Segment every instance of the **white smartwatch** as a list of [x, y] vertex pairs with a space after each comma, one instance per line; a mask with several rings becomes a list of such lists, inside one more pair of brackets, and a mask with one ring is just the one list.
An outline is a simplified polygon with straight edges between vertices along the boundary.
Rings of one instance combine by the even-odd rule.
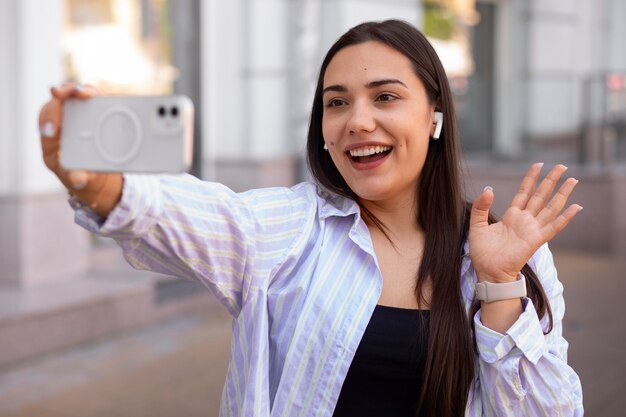
[[489, 303], [502, 300], [524, 297], [527, 295], [526, 286], [526, 281], [525, 276], [521, 273], [519, 273], [516, 281], [504, 283], [480, 282], [476, 283], [475, 292], [477, 300]]

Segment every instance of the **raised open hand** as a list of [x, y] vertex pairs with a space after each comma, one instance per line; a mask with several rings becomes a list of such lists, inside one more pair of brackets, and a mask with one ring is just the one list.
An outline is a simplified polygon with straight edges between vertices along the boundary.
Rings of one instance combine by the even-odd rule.
[[531, 166], [523, 180], [518, 191], [504, 215], [501, 221], [488, 225], [488, 213], [494, 198], [493, 190], [488, 187], [474, 200], [471, 213], [469, 235], [470, 257], [479, 281], [502, 282], [514, 281], [523, 266], [539, 247], [563, 230], [582, 208], [579, 204], [573, 204], [563, 211], [569, 197], [579, 180], [568, 178], [553, 196], [553, 192], [557, 183], [567, 168], [562, 165], [555, 166], [535, 190], [535, 187], [543, 164], [536, 163]]

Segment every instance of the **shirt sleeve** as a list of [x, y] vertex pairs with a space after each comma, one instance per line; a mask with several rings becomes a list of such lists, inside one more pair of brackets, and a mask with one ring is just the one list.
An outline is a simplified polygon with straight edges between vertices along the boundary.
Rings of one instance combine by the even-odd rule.
[[540, 248], [531, 260], [530, 265], [539, 277], [550, 303], [553, 315], [553, 327], [551, 332], [545, 336], [543, 330], [548, 328], [548, 320], [547, 316], [540, 319], [531, 300], [527, 298], [523, 299], [523, 312], [519, 318], [504, 335], [482, 325], [479, 310], [474, 317], [475, 335], [479, 355], [478, 366], [482, 415], [491, 416], [583, 416], [582, 390], [579, 378], [572, 368], [567, 364], [567, 353], [568, 343], [562, 336], [562, 322], [565, 310], [562, 285], [558, 278], [551, 253], [546, 244]]
[[122, 249], [126, 259], [133, 267], [179, 277], [198, 280], [207, 286], [235, 318], [251, 292], [266, 287], [278, 265], [283, 262], [302, 234], [315, 211], [314, 201], [290, 188], [270, 188], [241, 193], [236, 193], [221, 184], [202, 181], [190, 175], [166, 176], [125, 174], [122, 199], [106, 219], [100, 218], [78, 202], [73, 202], [76, 222], [91, 232], [115, 239]]

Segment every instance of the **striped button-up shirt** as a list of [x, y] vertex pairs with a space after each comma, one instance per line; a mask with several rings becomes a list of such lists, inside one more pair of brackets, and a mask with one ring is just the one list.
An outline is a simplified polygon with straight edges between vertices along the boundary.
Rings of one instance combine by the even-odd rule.
[[[332, 416], [345, 377], [381, 292], [382, 278], [368, 229], [355, 202], [329, 193], [310, 183], [303, 183], [290, 188], [269, 188], [236, 193], [219, 184], [204, 182], [190, 176], [157, 176], [125, 175], [122, 200], [104, 221], [84, 208], [76, 208], [76, 221], [91, 231], [114, 238], [122, 248], [127, 259], [134, 267], [201, 281], [219, 300], [233, 316], [230, 362], [221, 402], [221, 416], [285, 417], [290, 416]], [[541, 330], [547, 326], [546, 318], [539, 319], [530, 300], [524, 299], [524, 312], [505, 335], [481, 325], [480, 311], [473, 317], [479, 354], [476, 358], [478, 371], [468, 398], [466, 416], [583, 416], [580, 379], [566, 363], [567, 342], [562, 338], [563, 299], [550, 251], [544, 245], [529, 262], [539, 276], [550, 301], [554, 317], [553, 331], [545, 336]], [[460, 276], [463, 299], [468, 312], [473, 299], [476, 279], [466, 247]]]

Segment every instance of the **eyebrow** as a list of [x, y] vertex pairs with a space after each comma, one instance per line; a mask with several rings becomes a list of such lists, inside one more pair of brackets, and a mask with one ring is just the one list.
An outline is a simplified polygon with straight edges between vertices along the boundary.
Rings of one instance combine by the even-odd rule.
[[[380, 79], [382, 80], [377, 80], [369, 82], [365, 84], [366, 88], [371, 89], [379, 87], [388, 84], [399, 84], [407, 88], [409, 88], [403, 82], [397, 79]], [[322, 94], [330, 91], [341, 92], [347, 92], [348, 90], [346, 86], [342, 85], [331, 85], [325, 88], [324, 87]]]

